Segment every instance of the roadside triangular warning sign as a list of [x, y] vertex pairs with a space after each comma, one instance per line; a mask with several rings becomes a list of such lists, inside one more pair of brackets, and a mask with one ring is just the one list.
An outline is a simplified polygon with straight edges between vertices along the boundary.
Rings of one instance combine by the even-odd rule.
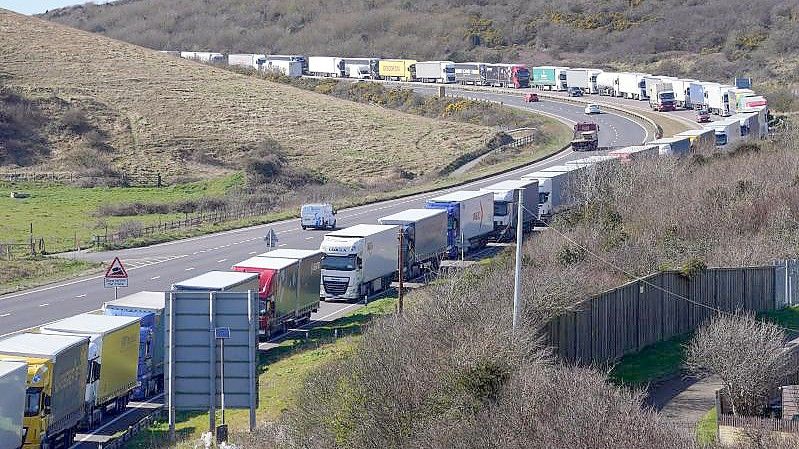
[[107, 270], [105, 276], [107, 278], [123, 278], [127, 279], [128, 275], [126, 271], [119, 258], [116, 256], [112, 263]]

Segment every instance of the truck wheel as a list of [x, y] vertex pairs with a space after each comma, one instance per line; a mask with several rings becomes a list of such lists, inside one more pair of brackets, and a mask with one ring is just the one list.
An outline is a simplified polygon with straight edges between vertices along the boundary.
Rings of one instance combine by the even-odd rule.
[[303, 225], [301, 226], [302, 230], [306, 230], [307, 228], [307, 226]]

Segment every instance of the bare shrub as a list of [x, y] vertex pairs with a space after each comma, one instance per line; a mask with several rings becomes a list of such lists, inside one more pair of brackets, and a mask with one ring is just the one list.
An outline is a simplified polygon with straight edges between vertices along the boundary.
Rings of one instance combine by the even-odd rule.
[[68, 130], [75, 134], [81, 135], [91, 130], [91, 125], [85, 112], [79, 109], [71, 108], [62, 115], [61, 120], [62, 125]]
[[142, 222], [135, 220], [128, 220], [121, 223], [117, 231], [123, 239], [132, 238], [140, 236], [144, 227]]
[[716, 375], [720, 378], [731, 403], [733, 415], [760, 415], [768, 403], [770, 393], [777, 387], [783, 375], [788, 360], [783, 348], [785, 337], [783, 330], [775, 324], [758, 320], [753, 314], [741, 314], [733, 316], [719, 316], [698, 329], [686, 348], [685, 365], [690, 372], [698, 376]]

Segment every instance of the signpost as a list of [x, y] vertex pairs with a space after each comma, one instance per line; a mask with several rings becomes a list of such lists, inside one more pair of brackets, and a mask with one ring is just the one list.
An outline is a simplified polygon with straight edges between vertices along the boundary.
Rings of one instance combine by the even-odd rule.
[[265, 237], [264, 236], [264, 240], [269, 248], [273, 248], [273, 247], [277, 246], [278, 239], [276, 234], [274, 230], [270, 228]]
[[220, 394], [221, 416], [221, 424], [217, 429], [217, 442], [221, 443], [222, 442], [227, 441], [227, 427], [225, 421], [225, 373], [224, 368], [225, 364], [224, 349], [224, 342], [231, 337], [230, 327], [217, 327], [214, 329], [215, 337], [219, 342], [220, 348]]
[[128, 287], [128, 275], [121, 261], [118, 257], [115, 257], [113, 261], [106, 271], [104, 278], [104, 288], [114, 288], [114, 295], [115, 299], [118, 299], [118, 288], [123, 287]]

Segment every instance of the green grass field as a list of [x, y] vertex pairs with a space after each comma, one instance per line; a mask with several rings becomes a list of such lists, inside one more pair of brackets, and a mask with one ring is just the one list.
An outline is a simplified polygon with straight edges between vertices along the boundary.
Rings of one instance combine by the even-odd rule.
[[716, 442], [718, 430], [717, 415], [716, 407], [714, 407], [705, 414], [697, 424], [696, 431], [697, 443], [704, 445], [710, 445]]
[[83, 261], [66, 259], [50, 258], [42, 258], [38, 257], [0, 262], [0, 295], [45, 283], [54, 282], [68, 277], [72, 277], [101, 270], [101, 265]]
[[[115, 231], [122, 222], [133, 220], [148, 224], [184, 218], [183, 214], [157, 214], [126, 217], [99, 217], [94, 214], [102, 204], [141, 203], [167, 203], [206, 197], [216, 197], [224, 195], [227, 190], [241, 182], [241, 176], [233, 175], [212, 180], [159, 188], [82, 188], [59, 185], [50, 185], [25, 183], [12, 185], [7, 183], [0, 184], [0, 236], [0, 243], [28, 241], [32, 223], [34, 239], [44, 238], [49, 253], [74, 249], [76, 241], [81, 248], [88, 246], [93, 234], [104, 234], [106, 222], [110, 233]], [[19, 199], [10, 198], [10, 191], [19, 191], [31, 194], [29, 198]]]
[[[314, 328], [309, 334], [307, 339], [287, 339], [278, 346], [261, 353], [259, 361], [259, 406], [256, 412], [256, 422], [273, 421], [292, 405], [298, 389], [302, 387], [304, 378], [315, 369], [325, 364], [345, 357], [356, 345], [364, 324], [376, 317], [390, 313], [394, 311], [395, 298], [386, 298], [375, 301], [348, 315], [333, 321], [326, 325]], [[154, 449], [168, 447], [168, 424], [164, 422], [157, 422], [149, 430], [139, 433], [126, 444], [125, 449]], [[180, 439], [191, 441], [196, 440], [202, 432], [208, 431], [209, 423], [209, 413], [177, 413], [176, 431]], [[248, 412], [244, 410], [228, 410], [226, 414], [226, 420], [232, 432], [245, 430], [248, 423]]]

